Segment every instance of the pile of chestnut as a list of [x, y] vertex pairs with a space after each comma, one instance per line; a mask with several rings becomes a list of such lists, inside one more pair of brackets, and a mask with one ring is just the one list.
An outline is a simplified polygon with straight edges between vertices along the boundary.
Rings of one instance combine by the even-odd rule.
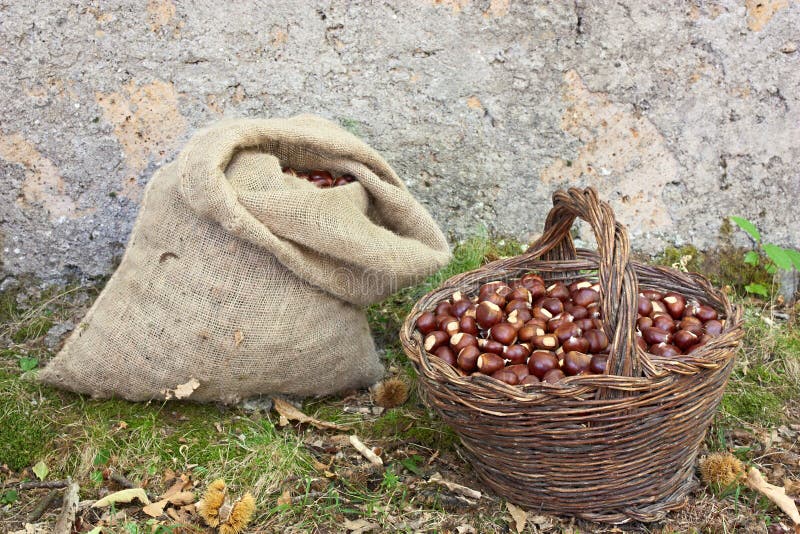
[[[493, 281], [482, 285], [477, 296], [471, 298], [459, 292], [418, 317], [416, 326], [423, 336], [423, 344], [426, 351], [451, 365], [462, 375], [485, 374], [512, 385], [544, 382], [555, 383], [567, 376], [606, 373], [610, 341], [603, 330], [598, 283], [583, 279], [568, 283], [556, 282], [548, 286], [540, 275], [529, 273], [511, 282]], [[677, 293], [642, 290], [638, 297], [637, 342], [644, 351], [666, 357], [688, 354], [722, 332], [723, 324], [712, 307], [691, 301]]]
[[330, 172], [322, 170], [298, 171], [285, 166], [282, 170], [285, 174], [290, 174], [299, 178], [307, 180], [319, 188], [325, 188], [342, 186], [356, 181], [355, 177], [349, 174], [345, 174], [338, 177], [334, 178]]

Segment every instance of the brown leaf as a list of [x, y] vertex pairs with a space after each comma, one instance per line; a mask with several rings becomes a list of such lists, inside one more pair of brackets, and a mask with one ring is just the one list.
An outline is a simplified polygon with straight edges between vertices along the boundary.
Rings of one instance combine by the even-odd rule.
[[183, 399], [188, 397], [200, 386], [200, 382], [196, 378], [192, 378], [184, 384], [177, 385], [175, 389], [162, 391], [166, 401], [172, 398], [179, 399]]
[[168, 499], [174, 495], [178, 494], [191, 487], [192, 485], [191, 481], [187, 475], [182, 474], [178, 480], [163, 494], [159, 496], [159, 500], [164, 499]]
[[514, 521], [514, 527], [517, 533], [520, 534], [524, 530], [527, 519], [527, 512], [511, 503], [507, 501], [506, 505], [509, 512]]
[[794, 480], [788, 478], [784, 478], [783, 483], [784, 481], [784, 486], [787, 494], [791, 496], [800, 496], [800, 481]]
[[277, 500], [277, 504], [278, 506], [291, 504], [292, 498], [291, 500], [291, 495], [289, 490], [284, 490], [280, 497]]
[[174, 494], [168, 498], [168, 502], [176, 506], [182, 506], [194, 503], [195, 501], [195, 494], [190, 491], [185, 491]]
[[786, 491], [784, 487], [775, 486], [766, 482], [760, 472], [756, 468], [751, 467], [748, 472], [745, 484], [752, 489], [758, 491], [775, 503], [779, 508], [787, 514], [794, 523], [796, 527], [800, 524], [800, 514], [792, 498], [786, 495]]
[[162, 499], [143, 507], [142, 510], [143, 512], [151, 517], [155, 518], [159, 517], [164, 513], [164, 509], [168, 503], [168, 499]]
[[[273, 397], [273, 406], [280, 416], [288, 421], [295, 421], [310, 424], [319, 429], [350, 430], [349, 426], [319, 420], [307, 415], [286, 401], [277, 397]], [[283, 427], [283, 420], [281, 419], [281, 424]]]

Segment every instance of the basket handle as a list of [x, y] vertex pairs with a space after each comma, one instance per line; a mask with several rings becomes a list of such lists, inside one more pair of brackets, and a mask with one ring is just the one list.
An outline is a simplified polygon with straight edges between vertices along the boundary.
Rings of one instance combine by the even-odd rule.
[[629, 259], [630, 254], [628, 234], [624, 226], [617, 222], [609, 204], [600, 200], [597, 191], [591, 187], [584, 189], [571, 188], [566, 191], [556, 191], [553, 195], [553, 207], [547, 216], [543, 235], [527, 249], [520, 259], [572, 260], [576, 258], [576, 251], [570, 233], [576, 217], [586, 221], [591, 227], [596, 237], [599, 258], [598, 273], [601, 297], [601, 307], [604, 323], [604, 330], [610, 341], [608, 373], [622, 376], [641, 377], [642, 365], [635, 340], [635, 324], [638, 299], [638, 280]]

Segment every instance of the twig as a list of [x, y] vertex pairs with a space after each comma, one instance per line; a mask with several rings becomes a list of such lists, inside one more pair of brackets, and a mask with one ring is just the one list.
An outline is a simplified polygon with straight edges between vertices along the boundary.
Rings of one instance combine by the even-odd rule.
[[59, 490], [53, 489], [43, 498], [39, 500], [39, 501], [32, 511], [30, 512], [26, 518], [26, 523], [36, 523], [41, 517], [58, 499], [59, 495]]
[[69, 482], [68, 480], [51, 480], [47, 481], [34, 481], [19, 483], [16, 488], [21, 491], [23, 490], [38, 489], [54, 489], [63, 488], [68, 486]]
[[[120, 486], [126, 489], [140, 488], [142, 486], [133, 482], [126, 478], [125, 476], [115, 472], [113, 472], [109, 475], [109, 479], [116, 483]], [[147, 498], [154, 502], [158, 500], [155, 495], [146, 492]]]
[[377, 455], [369, 448], [355, 435], [350, 435], [349, 438], [350, 442], [356, 450], [360, 453], [375, 466], [383, 466], [383, 462], [381, 458]]
[[62, 510], [53, 529], [53, 534], [71, 534], [74, 525], [78, 507], [79, 495], [79, 485], [68, 478], [68, 486], [62, 502]]

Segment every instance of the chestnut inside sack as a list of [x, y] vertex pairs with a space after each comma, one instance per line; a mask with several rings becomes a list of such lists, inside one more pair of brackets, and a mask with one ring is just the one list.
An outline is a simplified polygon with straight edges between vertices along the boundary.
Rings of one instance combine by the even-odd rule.
[[[557, 191], [541, 238], [519, 256], [495, 261], [473, 271], [454, 276], [416, 302], [399, 333], [403, 347], [418, 373], [422, 397], [461, 438], [467, 459], [485, 484], [506, 500], [529, 509], [612, 523], [662, 520], [668, 511], [683, 507], [694, 484], [695, 459], [724, 392], [742, 332], [741, 311], [701, 275], [631, 261], [627, 232], [593, 188]], [[569, 233], [577, 217], [590, 224], [598, 244], [598, 251], [576, 250]], [[461, 317], [446, 318], [456, 310]]]
[[[384, 374], [362, 308], [439, 270], [450, 258], [449, 247], [437, 225], [380, 155], [356, 137], [325, 119], [305, 115], [287, 119], [239, 119], [222, 121], [196, 134], [174, 162], [164, 166], [151, 178], [121, 265], [61, 351], [38, 376], [48, 384], [99, 397], [117, 396], [132, 400], [167, 399], [178, 385], [197, 383], [190, 400], [233, 402], [258, 394], [324, 395], [373, 383]], [[347, 177], [337, 187], [318, 187], [313, 181], [298, 179], [289, 169], [315, 171], [315, 179], [327, 184], [329, 177]]]

